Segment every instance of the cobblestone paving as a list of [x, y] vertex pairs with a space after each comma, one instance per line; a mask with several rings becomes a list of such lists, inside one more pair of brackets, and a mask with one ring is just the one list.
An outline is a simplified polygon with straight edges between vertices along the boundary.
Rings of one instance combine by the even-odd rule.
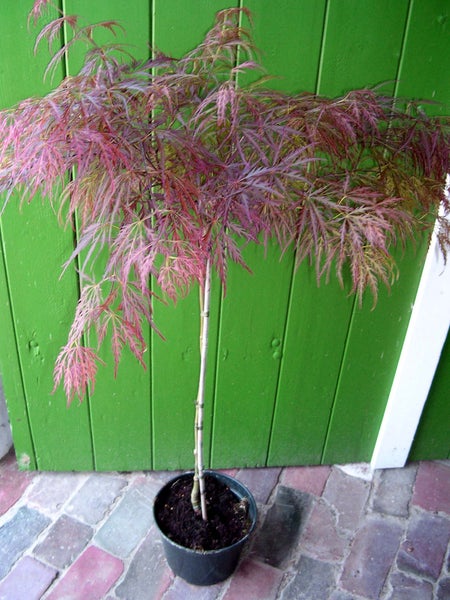
[[399, 469], [370, 472], [365, 465], [233, 470], [229, 472], [251, 488], [259, 507], [259, 522], [257, 531], [235, 574], [224, 583], [204, 588], [192, 586], [174, 576], [166, 564], [159, 538], [152, 519], [152, 501], [158, 489], [173, 473], [148, 472], [128, 473], [31, 473], [18, 471], [13, 454], [0, 461], [0, 600], [378, 600], [450, 600], [450, 461], [422, 462]]

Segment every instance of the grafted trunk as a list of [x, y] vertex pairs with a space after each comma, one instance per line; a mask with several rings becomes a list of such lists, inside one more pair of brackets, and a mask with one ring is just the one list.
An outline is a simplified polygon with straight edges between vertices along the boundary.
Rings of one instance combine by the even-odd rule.
[[203, 287], [200, 291], [200, 366], [198, 388], [196, 403], [194, 437], [195, 435], [195, 447], [194, 452], [195, 462], [194, 479], [191, 500], [193, 508], [195, 512], [201, 512], [203, 520], [207, 521], [207, 515], [204, 474], [203, 439], [204, 405], [208, 342], [210, 301], [211, 291], [211, 264], [209, 259], [206, 265]]

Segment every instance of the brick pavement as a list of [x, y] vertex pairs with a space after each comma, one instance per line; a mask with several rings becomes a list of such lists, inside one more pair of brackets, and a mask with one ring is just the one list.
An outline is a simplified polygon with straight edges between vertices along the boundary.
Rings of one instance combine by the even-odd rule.
[[368, 470], [334, 466], [235, 470], [231, 472], [254, 492], [261, 513], [257, 531], [235, 574], [224, 583], [205, 588], [194, 587], [174, 576], [166, 564], [158, 535], [152, 520], [152, 500], [160, 485], [173, 474], [151, 472], [127, 473], [19, 473], [12, 453], [0, 461], [0, 600], [279, 600], [450, 600], [450, 461], [414, 463], [403, 469], [378, 471], [371, 475]]

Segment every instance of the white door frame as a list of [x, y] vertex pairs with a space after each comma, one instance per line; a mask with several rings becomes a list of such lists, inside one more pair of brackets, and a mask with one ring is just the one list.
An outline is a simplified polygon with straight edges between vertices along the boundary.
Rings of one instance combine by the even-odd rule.
[[[450, 323], [450, 266], [445, 267], [444, 259], [438, 243], [435, 229], [426, 258], [414, 305], [384, 415], [378, 435], [371, 461], [371, 469], [403, 467], [406, 463], [447, 335]], [[449, 195], [450, 177], [447, 175], [446, 194]]]

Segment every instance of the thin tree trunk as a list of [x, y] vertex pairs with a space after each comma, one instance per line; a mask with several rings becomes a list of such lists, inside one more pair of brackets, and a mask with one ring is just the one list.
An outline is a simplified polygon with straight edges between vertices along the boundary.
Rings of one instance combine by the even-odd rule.
[[203, 446], [204, 401], [208, 342], [210, 301], [211, 291], [211, 266], [209, 258], [206, 265], [205, 276], [203, 290], [200, 290], [200, 367], [195, 416], [195, 447], [194, 451], [195, 463], [195, 467], [193, 487], [191, 495], [191, 502], [195, 512], [201, 512], [203, 520], [207, 521], [207, 516], [204, 473]]

